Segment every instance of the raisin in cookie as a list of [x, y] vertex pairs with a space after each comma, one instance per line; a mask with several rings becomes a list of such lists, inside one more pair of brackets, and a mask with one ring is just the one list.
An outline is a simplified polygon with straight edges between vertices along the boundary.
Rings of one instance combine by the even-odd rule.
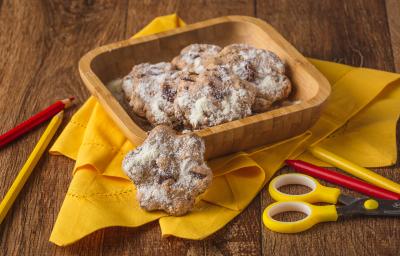
[[219, 52], [219, 53], [211, 62], [211, 63], [228, 65], [236, 75], [237, 75], [242, 79], [254, 83], [257, 89], [257, 93], [255, 102], [253, 106], [253, 111], [260, 112], [268, 110], [274, 102], [281, 100], [287, 97], [291, 90], [291, 84], [289, 80], [285, 75], [285, 65], [276, 54], [270, 51], [262, 49], [258, 49], [245, 44], [233, 44], [227, 46]]
[[166, 126], [157, 126], [151, 132], [143, 144], [126, 155], [123, 161], [122, 166], [125, 172], [135, 185], [137, 190], [137, 198], [141, 207], [148, 211], [157, 210], [163, 210], [169, 214], [177, 216], [185, 214], [193, 208], [196, 197], [204, 192], [209, 186], [212, 180], [212, 171], [206, 165], [203, 157], [205, 149], [204, 143], [202, 139], [194, 134], [177, 135], [174, 130]]
[[177, 95], [175, 101], [175, 114], [179, 119], [183, 120], [184, 127], [188, 129], [199, 129], [216, 125], [230, 121], [243, 118], [252, 114], [251, 107], [254, 102], [255, 96], [255, 88], [252, 84], [240, 79], [226, 66], [220, 65], [208, 66], [204, 73], [198, 74], [186, 72], [181, 73]]
[[122, 87], [125, 94], [129, 99], [134, 112], [141, 117], [146, 117], [148, 121], [154, 125], [164, 124], [172, 126], [178, 126], [180, 121], [175, 118], [173, 104], [177, 90], [177, 84], [176, 80], [178, 71], [173, 69], [173, 67], [170, 63], [162, 62], [161, 63], [153, 64], [145, 63], [134, 66], [130, 74], [123, 79]]
[[176, 57], [172, 60], [172, 64], [176, 66], [180, 70], [193, 72], [198, 73], [202, 73], [205, 69], [205, 63], [207, 63], [221, 51], [221, 47], [216, 45], [206, 44], [192, 44], [181, 50], [180, 55]]

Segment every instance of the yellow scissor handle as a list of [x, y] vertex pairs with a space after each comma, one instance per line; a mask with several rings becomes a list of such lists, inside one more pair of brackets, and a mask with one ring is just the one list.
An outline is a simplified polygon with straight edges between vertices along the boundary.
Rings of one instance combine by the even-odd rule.
[[[337, 220], [338, 216], [335, 205], [317, 206], [309, 204], [304, 202], [296, 201], [286, 201], [284, 202], [276, 202], [270, 205], [264, 210], [263, 215], [263, 221], [265, 226], [271, 230], [276, 232], [283, 233], [295, 233], [304, 231], [310, 228], [314, 225], [321, 222], [333, 221]], [[297, 221], [291, 222], [279, 221], [272, 218], [279, 213], [288, 212], [294, 212], [303, 212], [308, 216], [303, 219]]]
[[[338, 198], [340, 193], [340, 189], [328, 187], [322, 185], [315, 179], [309, 176], [303, 174], [293, 173], [288, 174], [284, 174], [276, 177], [270, 182], [269, 187], [269, 192], [272, 198], [276, 201], [302, 201], [310, 203], [322, 202], [336, 204]], [[281, 187], [287, 185], [292, 185], [294, 184], [303, 185], [308, 187], [313, 190], [309, 192], [304, 194], [293, 195], [284, 193], [278, 190]]]

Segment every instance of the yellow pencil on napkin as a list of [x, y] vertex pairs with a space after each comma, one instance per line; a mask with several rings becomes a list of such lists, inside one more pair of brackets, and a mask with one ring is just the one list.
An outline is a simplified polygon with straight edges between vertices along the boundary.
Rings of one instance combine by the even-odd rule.
[[312, 154], [314, 156], [319, 159], [331, 164], [336, 167], [341, 169], [353, 175], [354, 176], [359, 178], [372, 184], [390, 191], [400, 194], [400, 184], [399, 184], [376, 173], [370, 170], [357, 165], [353, 163], [348, 160], [336, 155], [331, 152], [320, 147], [314, 146], [316, 147], [310, 147], [309, 150]]
[[9, 190], [0, 204], [0, 224], [1, 224], [7, 213], [10, 207], [11, 207], [22, 188], [42, 155], [56, 132], [62, 121], [63, 115], [63, 110], [56, 115], [52, 118], [48, 126], [41, 137], [27, 160], [17, 176], [14, 181]]

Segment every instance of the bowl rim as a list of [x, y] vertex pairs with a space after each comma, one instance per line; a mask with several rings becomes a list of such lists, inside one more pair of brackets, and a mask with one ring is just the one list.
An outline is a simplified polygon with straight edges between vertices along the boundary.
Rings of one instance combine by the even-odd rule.
[[[323, 104], [329, 96], [331, 89], [328, 81], [313, 65], [270, 25], [266, 22], [260, 19], [248, 16], [242, 16], [235, 15], [231, 16], [224, 16], [206, 20], [184, 26], [166, 31], [136, 38], [132, 38], [104, 45], [93, 49], [84, 55], [79, 62], [79, 72], [81, 77], [91, 94], [97, 98], [103, 107], [110, 108], [111, 117], [119, 124], [122, 118], [130, 124], [126, 127], [119, 126], [127, 137], [134, 143], [142, 143], [147, 136], [147, 132], [137, 125], [118, 101], [111, 93], [106, 86], [91, 68], [91, 64], [94, 59], [101, 54], [122, 48], [166, 37], [170, 37], [180, 33], [186, 32], [212, 26], [219, 24], [233, 22], [240, 22], [249, 23], [258, 27], [281, 47], [289, 57], [295, 60], [295, 65], [302, 66], [315, 81], [318, 85], [318, 89], [313, 97], [297, 104], [281, 107], [265, 112], [252, 115], [241, 119], [235, 120], [199, 130], [192, 131], [202, 137], [222, 133], [237, 127], [260, 122], [288, 114], [297, 112]], [[100, 89], [101, 93], [96, 90]], [[114, 113], [116, 109], [118, 113]]]

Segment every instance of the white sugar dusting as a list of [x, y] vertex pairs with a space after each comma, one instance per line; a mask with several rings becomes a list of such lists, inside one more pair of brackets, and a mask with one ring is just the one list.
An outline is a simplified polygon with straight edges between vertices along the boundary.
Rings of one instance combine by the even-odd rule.
[[[222, 49], [218, 46], [206, 44], [193, 44], [184, 48], [179, 55], [173, 59], [172, 63], [164, 62], [153, 64], [145, 63], [134, 66], [132, 72], [121, 80], [111, 82], [109, 87], [119, 100], [123, 100], [121, 94], [125, 94], [125, 98], [129, 101], [133, 109], [139, 116], [146, 117], [153, 125], [166, 124], [184, 130], [195, 130], [242, 118], [257, 112], [263, 112], [278, 104], [289, 95], [291, 88], [290, 80], [284, 75], [285, 65], [276, 54], [267, 50], [255, 48], [245, 44], [232, 44]], [[225, 85], [217, 89], [207, 84], [207, 80], [202, 81], [196, 80], [194, 84], [203, 83], [204, 90], [196, 89], [178, 93], [178, 88], [183, 78], [179, 76], [183, 72], [199, 74], [207, 73], [211, 65], [221, 81], [216, 81]], [[232, 73], [242, 80], [252, 83], [253, 92], [248, 92], [249, 88], [236, 88]], [[252, 106], [248, 107], [249, 101], [253, 101]]]
[[273, 102], [280, 100], [287, 97], [290, 92], [291, 89], [291, 85], [289, 80], [288, 80], [286, 76], [280, 74], [274, 73], [268, 75], [256, 82], [258, 90], [259, 90], [259, 94], [264, 96], [267, 99]]
[[193, 87], [189, 90], [182, 90], [178, 92], [175, 102], [178, 110], [182, 112], [189, 122], [193, 129], [197, 129], [208, 126], [212, 126], [226, 122], [242, 118], [251, 114], [251, 106], [254, 100], [255, 95], [254, 90], [249, 90], [251, 86], [245, 84], [224, 67], [220, 66], [215, 66], [211, 69], [206, 71], [199, 76], [194, 78], [195, 79]]
[[242, 79], [252, 83], [257, 87], [257, 100], [254, 104], [253, 108], [258, 112], [268, 110], [271, 104], [287, 97], [291, 90], [291, 86], [290, 82], [284, 74], [285, 72], [285, 63], [274, 53], [264, 49], [259, 49], [243, 44], [233, 44], [224, 48], [217, 57], [219, 61], [224, 63], [230, 67], [234, 73]]
[[[150, 134], [146, 140], [141, 146], [127, 154], [123, 161], [122, 166], [127, 175], [133, 180], [138, 192], [138, 196], [141, 206], [149, 210], [161, 209], [175, 215], [180, 215], [188, 211], [194, 203], [195, 198], [205, 190], [211, 182], [212, 174], [211, 170], [205, 164], [203, 157], [205, 149], [204, 143], [199, 137], [192, 135], [186, 135], [178, 136], [173, 134], [172, 130], [164, 126], [157, 126]], [[181, 203], [187, 201], [187, 205], [182, 208]]]
[[186, 47], [181, 51], [180, 55], [173, 60], [173, 63], [184, 71], [191, 71], [195, 72], [199, 74], [205, 71], [204, 63], [203, 63], [206, 59], [215, 57], [221, 49], [219, 46], [208, 44], [193, 44]]
[[206, 118], [205, 113], [210, 111], [209, 107], [211, 102], [208, 100], [206, 96], [204, 96], [194, 102], [189, 115], [189, 120], [193, 127], [196, 127]]
[[153, 184], [149, 184], [141, 185], [137, 187], [138, 193], [140, 193], [141, 200], [146, 201], [153, 201], [162, 202], [168, 204], [171, 200], [169, 199], [166, 191], [158, 186], [158, 185]]
[[274, 71], [280, 73], [285, 73], [285, 65], [283, 61], [274, 53], [268, 50], [255, 48], [248, 45], [242, 44], [235, 44], [230, 46], [230, 47], [239, 49], [238, 54], [241, 58], [244, 63], [250, 62], [252, 66], [256, 71], [256, 72], [260, 77], [270, 73]]
[[128, 97], [126, 98], [130, 98], [130, 94], [131, 96], [133, 92], [133, 83], [132, 79], [133, 79], [132, 77], [128, 75], [129, 76], [124, 77], [122, 84], [122, 89], [125, 94]]
[[[212, 173], [205, 163], [203, 156], [205, 151], [204, 140], [190, 132], [208, 127], [243, 118], [252, 114], [299, 103], [299, 101], [286, 100], [291, 90], [291, 83], [285, 75], [285, 64], [275, 53], [243, 44], [233, 44], [222, 49], [218, 46], [206, 44], [194, 44], [186, 47], [171, 62], [145, 63], [134, 66], [131, 72], [122, 79], [117, 79], [110, 82], [108, 87], [118, 100], [129, 101], [133, 111], [140, 116], [147, 118], [152, 125], [157, 125], [151, 132], [143, 144], [127, 154], [123, 160], [122, 167], [125, 172], [134, 183], [137, 190], [137, 196], [141, 207], [147, 210], [163, 210], [170, 214], [177, 216], [187, 213], [193, 206], [197, 196], [205, 191], [211, 182]], [[177, 136], [172, 128], [182, 131], [182, 135]]]
[[232, 68], [233, 72], [241, 78], [241, 79], [246, 80], [249, 75], [247, 74], [249, 73], [248, 66], [249, 65], [247, 61], [242, 61], [233, 65]]
[[[162, 62], [161, 63], [151, 64], [147, 63], [136, 65], [130, 74], [124, 78], [123, 88], [126, 95], [132, 99], [130, 103], [132, 106], [135, 104], [134, 100], [141, 100], [145, 106], [146, 116], [151, 115], [156, 124], [171, 123], [170, 117], [166, 110], [169, 109], [173, 109], [172, 103], [165, 97], [163, 97], [163, 90], [162, 86], [166, 83], [174, 84], [172, 81], [176, 78], [176, 74], [178, 71], [173, 69], [172, 65], [170, 63]], [[172, 91], [177, 89], [171, 88]]]

